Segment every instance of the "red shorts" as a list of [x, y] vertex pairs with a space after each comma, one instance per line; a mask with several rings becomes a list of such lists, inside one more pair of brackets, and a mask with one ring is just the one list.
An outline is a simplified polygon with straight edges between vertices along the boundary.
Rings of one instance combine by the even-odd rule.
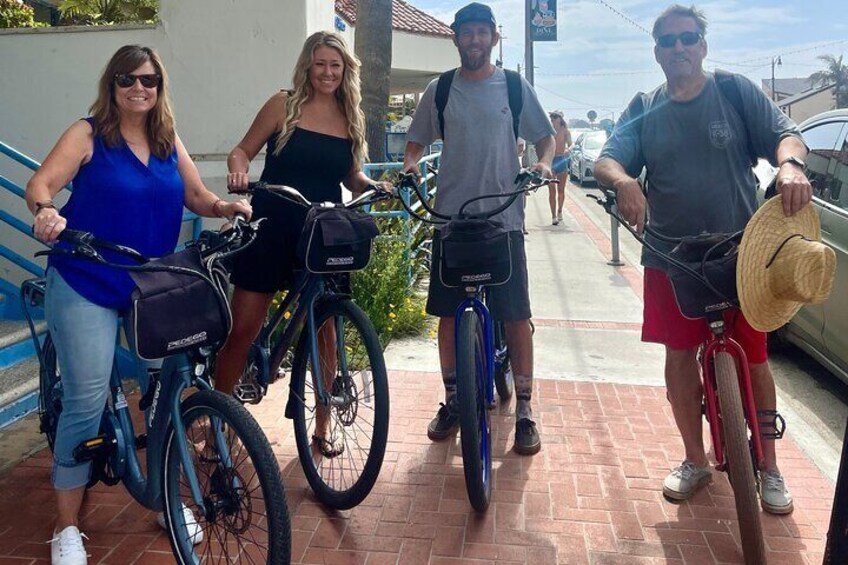
[[[711, 333], [704, 319], [693, 320], [684, 317], [679, 310], [669, 278], [664, 272], [653, 268], [644, 268], [644, 309], [642, 335], [642, 341], [662, 344], [672, 349], [688, 349], [696, 347], [710, 338]], [[749, 363], [754, 364], [767, 362], [767, 347], [766, 334], [751, 328], [740, 309], [726, 310], [724, 316], [728, 335], [740, 344], [745, 352]]]

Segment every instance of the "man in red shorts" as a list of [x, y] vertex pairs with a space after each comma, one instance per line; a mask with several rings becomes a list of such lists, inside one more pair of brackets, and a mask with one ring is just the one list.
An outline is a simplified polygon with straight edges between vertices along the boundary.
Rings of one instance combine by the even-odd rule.
[[[756, 157], [768, 158], [779, 169], [776, 188], [783, 196], [785, 216], [793, 215], [811, 200], [811, 187], [803, 172], [807, 149], [795, 125], [749, 80], [738, 75], [706, 73], [701, 65], [708, 51], [705, 39], [707, 21], [699, 10], [676, 5], [667, 9], [654, 23], [655, 57], [664, 72], [667, 82], [648, 94], [639, 93], [619, 121], [594, 170], [599, 183], [616, 190], [621, 215], [641, 232], [648, 211], [652, 227], [666, 236], [677, 237], [708, 232], [732, 233], [744, 228], [756, 209], [756, 183], [750, 167]], [[644, 252], [642, 260], [645, 270], [643, 341], [662, 343], [666, 349], [665, 376], [670, 404], [684, 444], [685, 460], [664, 479], [663, 492], [670, 499], [685, 500], [710, 480], [711, 472], [703, 443], [701, 406], [703, 394], [696, 354], [699, 345], [709, 336], [704, 320], [688, 320], [681, 315], [668, 280], [665, 262], [654, 253]], [[756, 403], [760, 410], [775, 410], [776, 399], [774, 382], [767, 362], [766, 335], [751, 328], [739, 310], [728, 313], [729, 334], [743, 346], [749, 361]], [[792, 499], [777, 465], [774, 440], [764, 439], [764, 463], [760, 469], [762, 509], [781, 514], [792, 512]], [[647, 171], [647, 200], [636, 178], [644, 166]], [[666, 252], [669, 247], [649, 236], [649, 242]]]

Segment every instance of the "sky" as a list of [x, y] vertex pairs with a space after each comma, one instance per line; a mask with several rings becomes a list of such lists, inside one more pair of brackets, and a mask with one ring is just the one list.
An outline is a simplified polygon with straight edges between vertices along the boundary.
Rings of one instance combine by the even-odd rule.
[[[589, 110], [595, 110], [600, 118], [617, 118], [637, 91], [649, 91], [664, 82], [664, 77], [653, 56], [653, 42], [650, 33], [654, 20], [674, 0], [558, 0], [558, 41], [534, 43], [535, 90], [546, 110], [560, 109], [569, 118], [584, 118]], [[743, 74], [760, 85], [762, 79], [770, 79], [773, 58], [780, 57], [781, 65], [775, 67], [775, 78], [807, 77], [824, 66], [816, 57], [823, 54], [848, 55], [848, 2], [844, 0], [708, 0], [695, 4], [706, 13], [708, 53], [704, 65], [707, 70], [718, 68]], [[488, 0], [498, 22], [502, 26], [504, 67], [514, 69], [524, 65], [524, 3], [520, 0]], [[471, 0], [406, 0], [449, 25], [453, 20], [453, 13]], [[496, 46], [492, 59], [498, 58]]]

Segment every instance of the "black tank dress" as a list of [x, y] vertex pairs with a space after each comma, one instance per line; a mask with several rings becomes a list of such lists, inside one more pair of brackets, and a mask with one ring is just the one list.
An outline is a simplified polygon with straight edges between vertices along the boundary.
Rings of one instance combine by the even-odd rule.
[[[256, 292], [271, 293], [291, 287], [294, 269], [303, 269], [303, 264], [295, 253], [308, 209], [271, 194], [259, 192], [252, 198], [253, 218], [267, 218], [260, 229], [256, 241], [246, 250], [235, 257], [231, 281], [237, 287]], [[297, 189], [309, 200], [315, 202], [341, 202], [341, 182], [353, 168], [352, 143], [347, 139], [296, 127], [291, 137], [278, 155], [274, 155], [276, 133], [268, 140], [265, 164], [261, 180], [269, 183], [286, 185]]]

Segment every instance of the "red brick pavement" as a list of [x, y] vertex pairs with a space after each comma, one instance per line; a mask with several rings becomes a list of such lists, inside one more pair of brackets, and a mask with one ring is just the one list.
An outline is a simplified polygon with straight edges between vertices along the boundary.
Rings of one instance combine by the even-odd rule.
[[[282, 417], [284, 384], [275, 386], [271, 396], [252, 409], [271, 439], [284, 474], [293, 527], [293, 557], [296, 563], [389, 564], [553, 563], [607, 565], [741, 563], [732, 494], [725, 476], [717, 473], [711, 485], [686, 503], [675, 505], [663, 500], [659, 488], [662, 478], [683, 455], [662, 388], [537, 379], [534, 398], [544, 446], [535, 457], [519, 457], [510, 451], [514, 418], [506, 407], [494, 414], [495, 485], [493, 503], [485, 515], [474, 514], [466, 500], [458, 442], [431, 443], [424, 432], [441, 392], [437, 373], [393, 372], [390, 378], [393, 395], [390, 435], [384, 467], [373, 492], [360, 507], [340, 513], [321, 507], [311, 495], [298, 465], [290, 423]], [[762, 515], [771, 564], [820, 564], [834, 488], [789, 438], [778, 443], [781, 466], [796, 500], [796, 511], [789, 517]], [[50, 456], [46, 449], [0, 478], [0, 565], [47, 563], [54, 510], [49, 480]], [[91, 538], [87, 545], [94, 563], [145, 564], [173, 562], [167, 541], [150, 512], [133, 503], [121, 488], [106, 489], [100, 484], [90, 492], [83, 511], [82, 528]]]

